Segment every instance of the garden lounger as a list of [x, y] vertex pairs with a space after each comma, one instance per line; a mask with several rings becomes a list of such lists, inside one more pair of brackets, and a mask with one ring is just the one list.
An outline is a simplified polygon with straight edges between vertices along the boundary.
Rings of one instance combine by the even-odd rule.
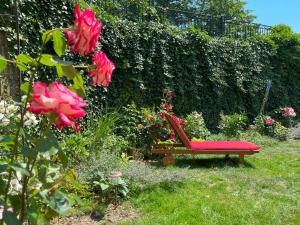
[[244, 164], [244, 155], [251, 155], [259, 152], [260, 147], [250, 142], [244, 141], [201, 141], [197, 142], [193, 141], [190, 141], [178, 121], [177, 117], [173, 115], [166, 114], [167, 121], [174, 130], [175, 133], [182, 143], [166, 144], [155, 144], [151, 146], [151, 153], [165, 155], [163, 159], [163, 165], [172, 165], [176, 163], [172, 155], [175, 154], [223, 154], [227, 157], [230, 155], [239, 155], [239, 163]]

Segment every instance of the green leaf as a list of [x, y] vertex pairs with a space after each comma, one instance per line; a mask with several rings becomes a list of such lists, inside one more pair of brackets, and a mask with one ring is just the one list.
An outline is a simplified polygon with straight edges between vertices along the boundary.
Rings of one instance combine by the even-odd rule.
[[106, 184], [102, 183], [100, 183], [100, 187], [102, 191], [103, 191], [107, 190], [110, 186]]
[[32, 224], [47, 224], [46, 218], [44, 216], [41, 212], [40, 210], [42, 209], [37, 205], [35, 204], [33, 205], [31, 205], [28, 210], [28, 215], [29, 219]]
[[7, 62], [4, 57], [0, 56], [0, 73], [2, 73], [5, 69], [7, 65]]
[[56, 66], [57, 64], [54, 60], [52, 56], [53, 55], [47, 54], [42, 54], [40, 58], [38, 59], [41, 64], [52, 67], [52, 66]]
[[27, 70], [27, 68], [25, 64], [21, 62], [17, 61], [16, 60], [16, 65], [19, 69], [21, 72], [22, 70], [22, 72]]
[[73, 79], [73, 85], [69, 88], [72, 90], [76, 92], [79, 96], [84, 97], [85, 95], [84, 82], [82, 77], [80, 73], [77, 73], [75, 77]]
[[0, 177], [0, 195], [4, 195], [5, 193], [6, 186], [6, 182]]
[[17, 56], [16, 59], [17, 61], [22, 63], [27, 64], [32, 66], [36, 66], [37, 64], [37, 62], [33, 58], [29, 56], [24, 54], [21, 54]]
[[68, 65], [58, 64], [56, 67], [58, 76], [60, 77], [64, 77], [64, 76], [68, 78], [68, 80], [73, 80], [74, 78], [75, 77], [79, 75], [77, 74], [81, 75], [80, 74], [72, 65]]
[[8, 225], [21, 225], [21, 222], [18, 220], [16, 215], [12, 212], [4, 211], [3, 216], [3, 218], [4, 222]]
[[45, 190], [39, 193], [42, 198], [43, 202], [46, 203], [49, 207], [55, 211], [60, 214], [65, 214], [70, 210], [71, 206], [71, 201], [67, 198], [65, 194], [59, 191], [56, 191], [50, 195], [49, 196], [48, 190]]
[[29, 159], [32, 155], [33, 157], [33, 150], [27, 146], [23, 146], [22, 149], [22, 155], [25, 157], [29, 157]]
[[54, 49], [56, 53], [59, 57], [62, 56], [66, 48], [66, 45], [65, 40], [63, 35], [60, 30], [55, 30], [53, 33], [53, 39], [54, 45]]
[[48, 30], [44, 32], [43, 31], [42, 37], [42, 41], [43, 45], [44, 45], [52, 39], [53, 34], [53, 30]]
[[41, 153], [49, 152], [51, 156], [52, 155], [56, 154], [59, 150], [59, 145], [57, 139], [53, 133], [51, 132], [49, 132], [48, 136], [42, 140], [38, 147], [39, 152], [43, 152]]
[[[28, 93], [29, 95], [28, 96], [29, 100], [32, 96], [33, 94], [33, 89], [30, 87], [29, 82], [24, 82], [26, 83], [22, 83], [20, 88], [23, 93], [27, 95]], [[30, 90], [29, 94], [28, 92], [28, 90]]]
[[19, 172], [23, 175], [30, 176], [30, 173], [27, 169], [23, 168], [20, 164], [14, 163], [9, 164], [7, 165], [12, 169], [17, 172]]

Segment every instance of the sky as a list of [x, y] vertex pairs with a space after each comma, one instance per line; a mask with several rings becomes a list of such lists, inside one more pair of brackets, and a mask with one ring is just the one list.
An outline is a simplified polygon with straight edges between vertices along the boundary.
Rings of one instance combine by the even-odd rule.
[[286, 24], [292, 27], [295, 32], [300, 33], [300, 0], [244, 0], [249, 3], [245, 7], [248, 9], [254, 10], [253, 14], [257, 16], [257, 18], [255, 22], [267, 25]]

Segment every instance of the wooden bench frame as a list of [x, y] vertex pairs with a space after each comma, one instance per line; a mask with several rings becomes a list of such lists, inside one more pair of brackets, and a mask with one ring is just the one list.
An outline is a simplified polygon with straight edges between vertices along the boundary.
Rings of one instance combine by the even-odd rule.
[[166, 119], [167, 121], [174, 130], [174, 131], [177, 135], [181, 141], [183, 143], [176, 143], [170, 144], [166, 143], [160, 144], [155, 144], [151, 145], [151, 153], [154, 154], [162, 155], [166, 156], [163, 159], [163, 164], [166, 166], [175, 164], [175, 159], [171, 156], [174, 154], [182, 155], [189, 154], [193, 155], [200, 154], [223, 154], [227, 158], [231, 155], [238, 155], [239, 157], [239, 162], [240, 164], [244, 164], [244, 156], [247, 155], [252, 155], [256, 153], [259, 153], [259, 150], [236, 149], [232, 150], [224, 149], [192, 149], [184, 143], [184, 137], [181, 136], [177, 129], [176, 125], [173, 120], [170, 116], [171, 115], [166, 114]]

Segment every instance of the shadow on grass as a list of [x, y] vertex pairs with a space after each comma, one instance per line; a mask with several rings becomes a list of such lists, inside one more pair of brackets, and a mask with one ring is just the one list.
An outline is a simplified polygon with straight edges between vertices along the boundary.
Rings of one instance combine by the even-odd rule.
[[[217, 168], [232, 167], [236, 167], [236, 168], [240, 167], [255, 168], [252, 164], [247, 162], [246, 158], [245, 161], [243, 165], [239, 164], [239, 158], [237, 157], [223, 158], [198, 158], [194, 159], [187, 157], [184, 158], [177, 158], [175, 159], [176, 163], [175, 163], [174, 167], [185, 168], [189, 167], [190, 169], [203, 168]], [[157, 160], [159, 161], [154, 161], [150, 162], [151, 165], [157, 167], [163, 167], [161, 160]]]

